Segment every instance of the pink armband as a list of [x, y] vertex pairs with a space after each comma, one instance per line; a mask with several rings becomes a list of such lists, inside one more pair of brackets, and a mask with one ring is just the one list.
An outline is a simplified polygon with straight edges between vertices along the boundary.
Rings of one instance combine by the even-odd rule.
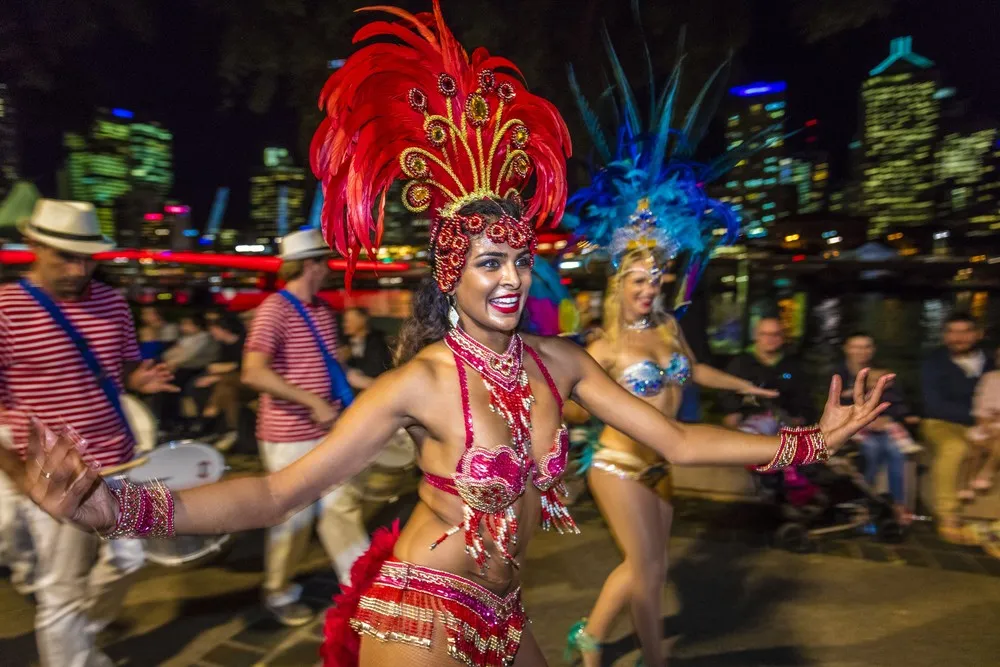
[[118, 502], [119, 510], [117, 523], [113, 529], [100, 535], [103, 539], [152, 538], [172, 537], [174, 533], [174, 500], [171, 492], [163, 483], [156, 482], [149, 484], [136, 484], [127, 480], [121, 480], [110, 488]]

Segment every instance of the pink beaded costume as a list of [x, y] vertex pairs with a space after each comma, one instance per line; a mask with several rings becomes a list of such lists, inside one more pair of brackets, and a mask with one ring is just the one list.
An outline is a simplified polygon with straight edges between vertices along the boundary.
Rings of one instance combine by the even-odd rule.
[[[566, 158], [570, 152], [569, 132], [554, 105], [528, 92], [514, 63], [478, 49], [469, 57], [445, 24], [437, 0], [431, 14], [412, 15], [402, 10], [384, 6], [369, 8], [394, 14], [400, 22], [377, 21], [356, 33], [355, 42], [383, 38], [360, 49], [328, 80], [319, 102], [326, 115], [312, 142], [312, 165], [324, 188], [323, 230], [328, 242], [354, 265], [362, 248], [374, 257], [381, 236], [383, 208], [388, 187], [398, 178], [406, 179], [402, 202], [412, 213], [432, 211], [430, 248], [436, 285], [444, 294], [453, 290], [461, 276], [472, 240], [479, 236], [533, 253], [537, 242], [533, 221], [559, 220], [566, 204]], [[511, 564], [518, 528], [515, 504], [532, 483], [541, 493], [543, 527], [566, 531], [578, 530], [558, 497], [559, 479], [566, 467], [568, 440], [565, 428], [560, 429], [550, 449], [537, 466], [531, 454], [531, 412], [534, 399], [524, 366], [525, 354], [538, 366], [561, 409], [561, 398], [540, 357], [515, 334], [504, 354], [495, 354], [456, 327], [444, 339], [455, 358], [462, 393], [466, 446], [452, 478], [425, 475], [429, 484], [463, 500], [463, 520], [428, 547], [433, 549], [449, 538], [464, 539], [466, 550], [481, 572], [488, 566], [486, 534], [504, 561]], [[361, 635], [430, 648], [435, 627], [445, 629], [449, 656], [469, 666], [498, 667], [513, 663], [526, 621], [519, 588], [502, 597], [459, 575], [396, 560], [392, 555], [399, 529], [376, 533], [370, 550], [353, 566], [351, 582], [328, 613], [322, 652], [325, 666], [357, 666]], [[483, 380], [490, 397], [490, 409], [502, 417], [510, 429], [510, 444], [488, 449], [474, 446], [468, 386], [470, 369]], [[462, 215], [461, 208], [482, 199], [516, 199], [529, 180], [535, 185], [523, 217]]]

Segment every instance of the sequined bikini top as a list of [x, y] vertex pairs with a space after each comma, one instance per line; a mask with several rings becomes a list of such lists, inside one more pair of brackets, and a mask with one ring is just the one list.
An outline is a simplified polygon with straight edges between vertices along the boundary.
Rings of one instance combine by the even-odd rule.
[[666, 366], [661, 368], [657, 363], [651, 360], [644, 360], [630, 365], [624, 369], [619, 378], [618, 382], [634, 395], [642, 397], [652, 397], [658, 395], [667, 385], [682, 386], [691, 379], [692, 373], [689, 359], [681, 353], [674, 352]]
[[[466, 367], [469, 359], [458, 346], [478, 344], [466, 335], [450, 336], [445, 341], [453, 351], [458, 371], [466, 436], [465, 449], [452, 478], [425, 473], [424, 477], [431, 486], [460, 497], [463, 502], [465, 519], [462, 525], [454, 527], [433, 544], [432, 549], [459, 530], [465, 530], [467, 550], [484, 570], [486, 556], [479, 527], [484, 524], [498, 548], [508, 561], [513, 562], [508, 549], [517, 533], [517, 523], [513, 505], [524, 492], [529, 478], [542, 494], [542, 528], [547, 530], [553, 527], [559, 531], [579, 532], [559, 496], [562, 486], [560, 480], [567, 467], [569, 446], [567, 426], [562, 425], [557, 432], [551, 449], [537, 465], [524, 445], [531, 443], [515, 436], [512, 444], [489, 448], [475, 446]], [[484, 376], [491, 395], [491, 410], [505, 417], [512, 431], [530, 435], [530, 409], [534, 401], [525, 371], [520, 368], [514, 390], [505, 392], [497, 391]], [[536, 363], [556, 401], [561, 414], [562, 400], [554, 381], [537, 353], [515, 336], [512, 340], [513, 354], [520, 358], [522, 346]], [[510, 405], [495, 406], [494, 401], [498, 399]]]

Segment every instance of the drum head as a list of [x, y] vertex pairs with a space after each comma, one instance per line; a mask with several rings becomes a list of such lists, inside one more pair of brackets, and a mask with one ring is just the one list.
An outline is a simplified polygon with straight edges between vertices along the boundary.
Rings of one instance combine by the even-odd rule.
[[145, 453], [152, 451], [157, 446], [157, 435], [158, 429], [157, 422], [153, 414], [142, 400], [129, 394], [122, 394], [121, 399], [122, 407], [129, 426], [136, 440], [136, 452]]
[[378, 465], [387, 468], [404, 468], [412, 465], [416, 458], [416, 448], [412, 439], [405, 430], [399, 429], [379, 453], [374, 462]]
[[226, 470], [225, 461], [221, 453], [209, 445], [192, 441], [178, 441], [168, 443], [157, 448], [148, 454], [146, 462], [127, 472], [126, 477], [133, 482], [140, 483], [158, 480], [174, 491], [200, 486], [220, 480]]

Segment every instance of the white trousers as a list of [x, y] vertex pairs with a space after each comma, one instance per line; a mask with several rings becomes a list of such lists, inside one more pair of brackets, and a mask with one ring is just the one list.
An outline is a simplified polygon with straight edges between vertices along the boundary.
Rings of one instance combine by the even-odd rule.
[[36, 559], [35, 588], [37, 603], [35, 625], [36, 642], [43, 667], [111, 667], [112, 661], [95, 646], [95, 636], [115, 619], [120, 612], [132, 575], [142, 567], [144, 558], [141, 540], [102, 541], [96, 535], [84, 532], [67, 523], [58, 522], [14, 490], [10, 481], [4, 478], [0, 484], [5, 486], [3, 503], [13, 502], [19, 517], [23, 518], [35, 548]]
[[[341, 584], [349, 583], [350, 569], [355, 560], [368, 549], [369, 539], [363, 523], [361, 492], [350, 483], [333, 487], [317, 502], [291, 515], [281, 524], [270, 529], [268, 533], [265, 560], [264, 596], [268, 605], [279, 606], [297, 601], [301, 596], [301, 587], [290, 582], [296, 568], [303, 558], [312, 534], [313, 521], [317, 521], [317, 532]], [[259, 442], [260, 450], [265, 468], [272, 473], [289, 466], [315, 448], [322, 439], [281, 443]]]

